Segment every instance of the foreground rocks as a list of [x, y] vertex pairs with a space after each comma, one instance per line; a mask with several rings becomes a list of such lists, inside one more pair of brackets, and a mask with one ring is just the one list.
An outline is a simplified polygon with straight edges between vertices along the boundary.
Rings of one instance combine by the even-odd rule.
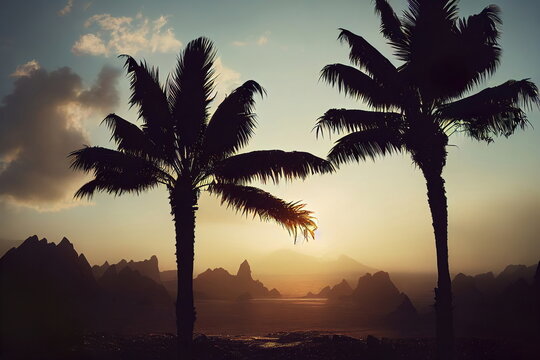
[[[198, 335], [194, 339], [196, 358], [202, 360], [278, 360], [282, 359], [335, 360], [360, 359], [365, 360], [413, 360], [434, 359], [434, 339], [380, 339], [369, 336], [365, 339], [357, 339], [342, 335], [313, 332], [293, 332], [291, 333], [275, 333], [260, 337], [240, 336], [225, 337]], [[39, 359], [76, 359], [127, 360], [176, 359], [175, 346], [175, 336], [168, 334], [126, 335], [90, 334], [85, 336], [83, 343], [67, 351], [52, 354], [48, 357], [41, 353]], [[534, 342], [485, 339], [458, 339], [457, 344], [457, 360], [522, 360], [535, 359], [540, 349]], [[6, 359], [21, 359], [27, 357], [7, 354]]]

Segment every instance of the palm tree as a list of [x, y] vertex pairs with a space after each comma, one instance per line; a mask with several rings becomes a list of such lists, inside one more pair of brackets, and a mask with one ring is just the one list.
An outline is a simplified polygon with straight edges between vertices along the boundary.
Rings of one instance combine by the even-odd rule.
[[401, 63], [398, 68], [362, 37], [342, 28], [338, 38], [350, 46], [350, 62], [357, 67], [340, 64], [327, 65], [321, 72], [321, 78], [347, 95], [365, 101], [373, 111], [338, 109], [329, 109], [316, 123], [317, 136], [325, 131], [350, 132], [337, 140], [327, 158], [336, 165], [396, 153], [409, 152], [414, 163], [422, 172], [426, 180], [428, 201], [431, 212], [435, 237], [438, 276], [435, 298], [437, 349], [439, 359], [451, 359], [453, 355], [452, 295], [448, 259], [447, 236], [447, 199], [442, 172], [446, 162], [449, 135], [457, 132], [466, 134], [476, 140], [491, 142], [494, 136], [510, 136], [518, 128], [524, 129], [529, 123], [523, 109], [539, 103], [537, 87], [527, 79], [518, 81], [510, 80], [498, 86], [487, 88], [473, 95], [467, 93], [495, 71], [499, 63], [501, 51], [498, 45], [500, 19], [498, 7], [491, 5], [478, 14], [465, 18], [458, 18], [458, 0], [408, 0], [408, 7], [400, 20], [386, 0], [375, 0], [375, 10], [382, 20], [380, 30]]
[[216, 54], [211, 41], [203, 37], [189, 42], [179, 57], [176, 69], [163, 87], [160, 83], [157, 69], [126, 55], [125, 67], [131, 82], [130, 105], [137, 107], [142, 123], [140, 127], [114, 114], [109, 115], [103, 120], [111, 131], [118, 150], [99, 147], [85, 147], [71, 153], [73, 168], [93, 173], [94, 178], [76, 192], [75, 197], [91, 197], [97, 190], [118, 195], [126, 193], [140, 193], [160, 185], [167, 187], [176, 236], [176, 256], [178, 275], [178, 293], [176, 308], [179, 357], [192, 358], [192, 340], [194, 323], [196, 318], [192, 289], [196, 211], [200, 192], [204, 190], [221, 197], [221, 203], [248, 215], [258, 216], [262, 221], [274, 220], [296, 237], [299, 232], [304, 238], [313, 237], [316, 226], [311, 212], [298, 202], [286, 202], [258, 188], [246, 185], [252, 180], [277, 182], [284, 179], [306, 178], [309, 174], [331, 172], [334, 168], [328, 161], [305, 152], [286, 152], [278, 150], [258, 151], [236, 154], [249, 141], [256, 125], [254, 110], [254, 95], [266, 93], [256, 81], [247, 81], [229, 94], [210, 116], [209, 107], [214, 98], [214, 62]]

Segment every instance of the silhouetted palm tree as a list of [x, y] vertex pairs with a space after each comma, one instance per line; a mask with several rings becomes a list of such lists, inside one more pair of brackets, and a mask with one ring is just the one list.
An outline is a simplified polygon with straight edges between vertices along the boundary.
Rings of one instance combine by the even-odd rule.
[[163, 87], [160, 83], [157, 69], [151, 68], [144, 62], [137, 63], [132, 57], [126, 56], [125, 66], [131, 78], [131, 106], [136, 106], [143, 121], [141, 128], [113, 113], [103, 120], [108, 126], [117, 145], [117, 150], [100, 147], [86, 147], [71, 153], [73, 168], [93, 172], [94, 178], [76, 192], [75, 197], [90, 197], [98, 190], [118, 195], [143, 192], [161, 184], [167, 186], [176, 234], [176, 251], [178, 272], [177, 323], [179, 356], [189, 359], [192, 355], [192, 337], [196, 313], [194, 308], [192, 282], [193, 274], [195, 217], [200, 191], [205, 190], [221, 197], [221, 202], [245, 214], [257, 215], [263, 220], [275, 220], [296, 237], [299, 232], [304, 238], [313, 237], [316, 226], [310, 211], [304, 209], [304, 204], [284, 201], [258, 188], [245, 185], [252, 180], [277, 182], [283, 179], [304, 178], [311, 174], [333, 171], [332, 163], [305, 152], [286, 152], [278, 150], [256, 151], [235, 155], [249, 140], [255, 129], [254, 95], [266, 93], [256, 81], [247, 81], [224, 99], [210, 117], [209, 107], [214, 97], [214, 68], [215, 53], [211, 40], [199, 38], [188, 44], [179, 57], [176, 69]]
[[539, 103], [537, 87], [527, 79], [519, 81], [511, 80], [462, 99], [472, 88], [494, 72], [499, 64], [501, 50], [498, 45], [500, 19], [498, 7], [491, 5], [475, 16], [459, 19], [456, 0], [408, 0], [408, 8], [400, 20], [386, 0], [375, 0], [375, 10], [381, 19], [381, 32], [388, 41], [401, 64], [398, 68], [362, 37], [342, 28], [338, 38], [350, 45], [350, 61], [359, 68], [338, 64], [326, 65], [320, 77], [348, 95], [366, 102], [374, 111], [330, 109], [316, 123], [317, 135], [322, 131], [351, 132], [339, 139], [327, 157], [336, 165], [395, 153], [408, 152], [425, 177], [435, 236], [438, 276], [435, 292], [436, 326], [439, 359], [449, 359], [453, 357], [452, 297], [448, 260], [447, 239], [447, 202], [442, 172], [446, 162], [449, 135], [460, 131], [477, 140], [491, 142], [493, 136], [509, 136], [518, 128], [526, 128], [528, 121], [522, 108]]

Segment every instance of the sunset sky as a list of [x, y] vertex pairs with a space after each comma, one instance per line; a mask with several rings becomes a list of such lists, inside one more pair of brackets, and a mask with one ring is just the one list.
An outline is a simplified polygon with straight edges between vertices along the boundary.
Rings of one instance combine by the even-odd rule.
[[[162, 270], [174, 269], [174, 231], [165, 189], [157, 189], [139, 196], [96, 195], [91, 202], [73, 200], [73, 192], [86, 181], [84, 175], [70, 171], [67, 154], [85, 144], [112, 147], [106, 127], [99, 124], [110, 111], [136, 122], [136, 110], [128, 110], [129, 84], [117, 54], [126, 53], [159, 67], [162, 80], [173, 68], [178, 54], [190, 40], [204, 35], [213, 40], [218, 52], [217, 102], [245, 80], [254, 79], [267, 89], [268, 97], [257, 99], [258, 129], [246, 151], [258, 149], [304, 150], [324, 158], [337, 137], [317, 139], [312, 129], [317, 118], [330, 108], [366, 108], [364, 104], [348, 99], [318, 78], [323, 65], [339, 62], [348, 63], [348, 49], [336, 40], [340, 26], [364, 37], [398, 65], [378, 31], [379, 21], [369, 0], [344, 1], [306, 0], [154, 1], [128, 0], [122, 1], [38, 0], [3, 2], [0, 15], [0, 240], [22, 240], [33, 234], [57, 242], [66, 235], [91, 263], [116, 262], [123, 258], [139, 260], [157, 254]], [[435, 271], [435, 250], [423, 176], [406, 154], [342, 167], [337, 173], [263, 188], [288, 200], [304, 200], [318, 219], [319, 229], [313, 242], [294, 241], [279, 225], [245, 218], [219, 205], [219, 200], [206, 194], [201, 195], [196, 231], [196, 272], [219, 265], [234, 271], [243, 259], [253, 259], [284, 248], [315, 256], [333, 258], [343, 253], [369, 266], [384, 270]], [[540, 110], [528, 112], [532, 127], [489, 145], [475, 142], [457, 133], [451, 137], [445, 177], [449, 202], [449, 232], [451, 272], [500, 271], [508, 263], [536, 264], [540, 257]], [[528, 78], [540, 85], [540, 2], [533, 0], [493, 0], [503, 10], [502, 63], [497, 73], [479, 88], [497, 85], [507, 80]], [[461, 0], [461, 17], [479, 12], [492, 1]], [[400, 12], [406, 2], [402, 0], [391, 0], [395, 10]]]

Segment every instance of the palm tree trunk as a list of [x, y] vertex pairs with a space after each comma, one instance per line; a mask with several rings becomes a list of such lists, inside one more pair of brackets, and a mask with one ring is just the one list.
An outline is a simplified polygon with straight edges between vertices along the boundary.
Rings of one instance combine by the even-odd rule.
[[440, 360], [450, 360], [454, 358], [454, 338], [452, 306], [452, 293], [448, 259], [448, 220], [447, 201], [444, 180], [441, 175], [442, 170], [422, 169], [426, 180], [428, 200], [431, 212], [435, 237], [438, 277], [437, 286], [434, 290], [435, 294], [436, 327], [437, 357]]
[[195, 229], [195, 213], [197, 209], [197, 197], [195, 192], [191, 189], [182, 189], [176, 188], [171, 191], [170, 197], [170, 203], [175, 226], [176, 244], [177, 282], [176, 318], [177, 332], [177, 343], [178, 359], [182, 359], [189, 360], [193, 359], [193, 332], [196, 315], [193, 296], [193, 273], [194, 251]]

